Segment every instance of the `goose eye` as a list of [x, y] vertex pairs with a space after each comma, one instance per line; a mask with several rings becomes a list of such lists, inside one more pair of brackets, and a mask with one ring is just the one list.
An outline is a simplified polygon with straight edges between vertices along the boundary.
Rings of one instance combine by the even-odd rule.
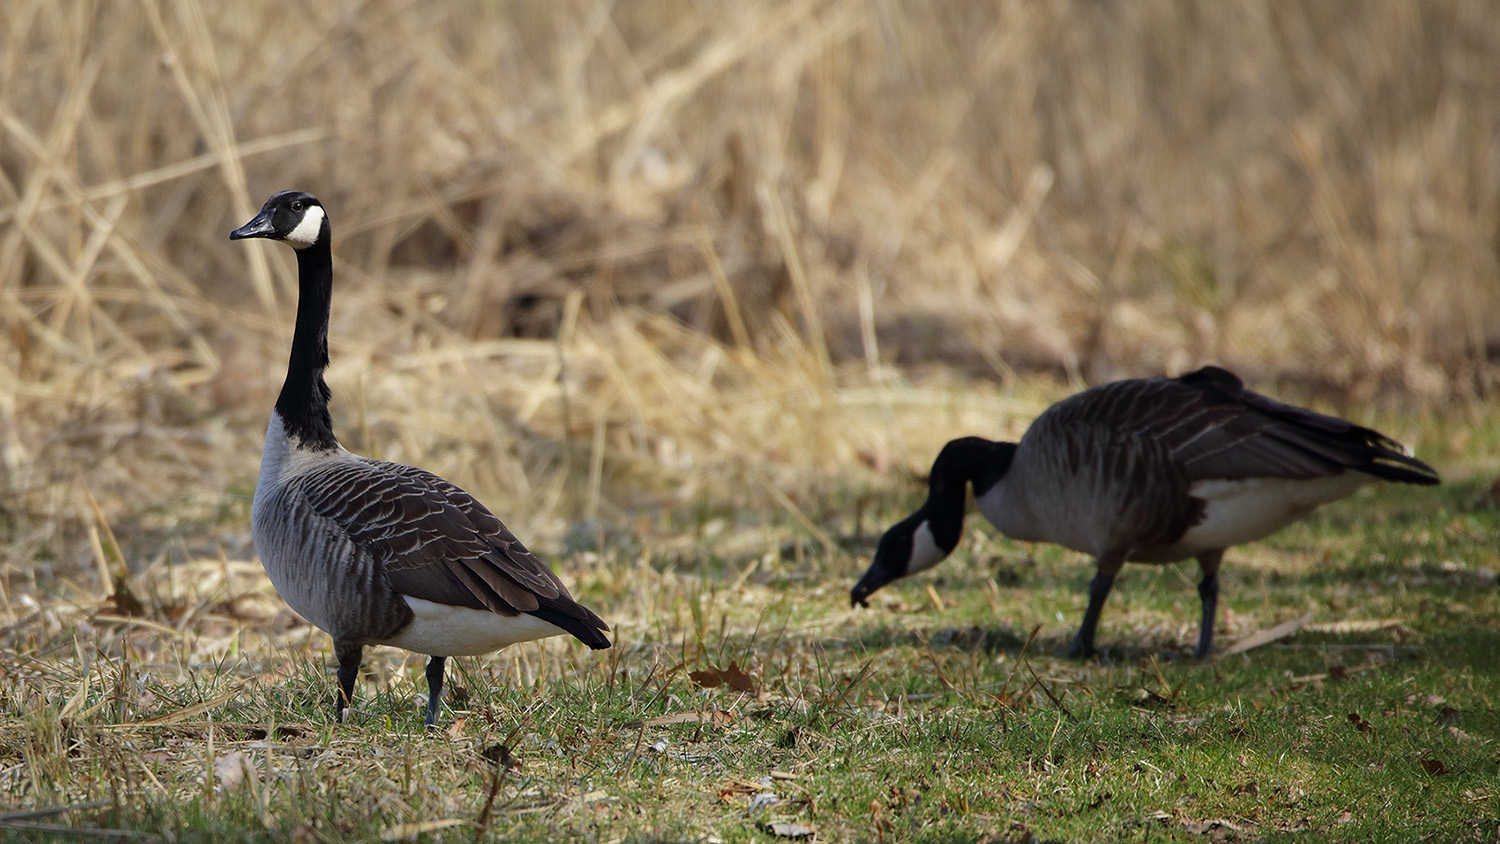
[[304, 210], [304, 203], [300, 200], [296, 200], [291, 203], [291, 209], [295, 212], [300, 212]]

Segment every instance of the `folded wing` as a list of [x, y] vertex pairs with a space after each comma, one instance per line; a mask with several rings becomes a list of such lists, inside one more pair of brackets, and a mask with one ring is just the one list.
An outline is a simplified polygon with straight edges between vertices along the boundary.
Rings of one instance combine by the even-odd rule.
[[319, 466], [297, 478], [308, 503], [317, 514], [335, 522], [355, 545], [374, 559], [395, 593], [448, 605], [491, 611], [506, 616], [527, 613], [550, 621], [596, 649], [609, 646], [606, 623], [575, 600], [554, 573], [534, 555], [490, 511], [461, 488], [429, 472], [399, 464], [355, 458]]
[[1349, 469], [1390, 481], [1430, 485], [1440, 482], [1437, 473], [1429, 465], [1408, 455], [1399, 443], [1376, 431], [1339, 418], [1288, 405], [1246, 389], [1238, 377], [1217, 367], [1206, 367], [1169, 382], [1185, 393], [1180, 400], [1195, 410], [1201, 421], [1172, 442], [1173, 453], [1192, 479], [1235, 479], [1253, 477], [1305, 479], [1339, 474]]

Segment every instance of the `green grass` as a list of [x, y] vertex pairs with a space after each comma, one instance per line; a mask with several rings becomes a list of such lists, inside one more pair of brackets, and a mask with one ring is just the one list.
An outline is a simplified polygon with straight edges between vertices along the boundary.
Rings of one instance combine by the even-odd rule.
[[[1399, 626], [1355, 632], [1309, 632], [1207, 663], [1189, 659], [1197, 611], [1191, 568], [1127, 566], [1099, 628], [1104, 660], [1080, 664], [1058, 657], [1079, 618], [1090, 567], [1077, 555], [1000, 540], [971, 523], [971, 539], [942, 567], [879, 593], [870, 610], [847, 610], [846, 590], [859, 565], [842, 551], [781, 555], [791, 530], [769, 526], [763, 556], [727, 553], [733, 537], [699, 540], [692, 554], [655, 554], [650, 531], [638, 538], [643, 554], [576, 555], [562, 567], [581, 595], [619, 619], [616, 649], [594, 654], [560, 642], [520, 647], [489, 660], [454, 660], [443, 733], [421, 731], [422, 661], [373, 650], [350, 724], [333, 724], [326, 638], [291, 623], [249, 568], [225, 569], [228, 603], [199, 594], [199, 619], [177, 633], [43, 608], [36, 620], [8, 628], [7, 681], [0, 690], [0, 783], [14, 806], [90, 806], [46, 817], [6, 820], [3, 835], [30, 841], [43, 827], [124, 830], [174, 841], [552, 840], [761, 842], [775, 840], [769, 823], [798, 823], [823, 841], [1204, 840], [1492, 841], [1500, 831], [1500, 762], [1496, 710], [1500, 695], [1500, 603], [1495, 580], [1495, 511], [1477, 486], [1430, 491], [1388, 488], [1346, 502], [1261, 544], [1234, 550], [1225, 568], [1219, 650], [1264, 627], [1311, 612], [1315, 623], [1398, 618]], [[735, 663], [751, 676], [753, 691], [701, 687], [689, 674]], [[151, 620], [171, 628], [171, 609], [156, 606]], [[183, 565], [178, 581], [203, 576]]]

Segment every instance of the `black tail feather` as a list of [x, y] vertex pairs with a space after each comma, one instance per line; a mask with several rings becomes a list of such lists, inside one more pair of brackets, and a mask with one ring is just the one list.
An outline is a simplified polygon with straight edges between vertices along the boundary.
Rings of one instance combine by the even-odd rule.
[[1379, 449], [1365, 466], [1358, 467], [1359, 470], [1383, 480], [1420, 485], [1436, 485], [1440, 483], [1440, 476], [1431, 466], [1420, 460], [1393, 449]]
[[611, 647], [611, 642], [605, 634], [611, 628], [590, 610], [578, 603], [570, 601], [565, 606], [558, 603], [548, 602], [528, 614], [553, 624], [562, 629], [593, 649], [606, 649]]

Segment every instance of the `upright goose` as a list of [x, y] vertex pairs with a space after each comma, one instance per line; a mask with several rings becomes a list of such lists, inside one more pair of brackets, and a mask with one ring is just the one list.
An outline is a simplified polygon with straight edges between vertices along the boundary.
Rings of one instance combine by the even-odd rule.
[[927, 502], [883, 534], [871, 565], [851, 591], [851, 603], [867, 605], [867, 597], [887, 583], [937, 565], [959, 544], [968, 483], [973, 485], [978, 508], [1001, 532], [1017, 540], [1055, 543], [1096, 557], [1097, 573], [1090, 586], [1088, 607], [1069, 653], [1075, 657], [1093, 655], [1096, 623], [1117, 574], [1126, 561], [1162, 564], [1196, 557], [1204, 577], [1198, 587], [1203, 611], [1196, 655], [1201, 659], [1211, 651], [1221, 557], [1227, 547], [1263, 538], [1321, 506], [1378, 479], [1429, 486], [1440, 482], [1436, 472], [1388, 437], [1347, 421], [1282, 403], [1248, 390], [1236, 375], [1211, 365], [1180, 377], [1125, 380], [1096, 387], [1058, 402], [1037, 418], [1017, 444], [970, 437], [949, 441], [932, 464]]
[[595, 649], [610, 648], [606, 623], [572, 598], [565, 585], [482, 504], [448, 481], [417, 468], [360, 457], [342, 448], [333, 432], [325, 377], [332, 278], [329, 219], [319, 200], [305, 192], [283, 191], [271, 196], [252, 220], [230, 233], [231, 240], [262, 238], [283, 241], [297, 250], [299, 301], [286, 379], [270, 419], [251, 514], [252, 536], [266, 571], [281, 597], [299, 614], [332, 636], [339, 665], [335, 713], [341, 721], [350, 703], [365, 644], [389, 645], [428, 655], [426, 725], [434, 726], [440, 704], [446, 657], [489, 653], [511, 644], [567, 633]]

